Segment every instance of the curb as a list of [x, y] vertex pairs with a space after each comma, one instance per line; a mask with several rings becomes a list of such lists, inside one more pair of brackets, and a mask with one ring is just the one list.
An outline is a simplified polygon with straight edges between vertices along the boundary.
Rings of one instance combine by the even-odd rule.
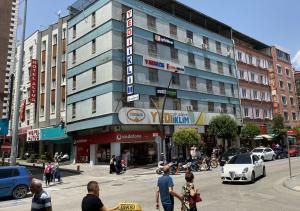
[[[297, 186], [292, 187], [286, 183], [289, 183], [287, 182], [288, 180], [287, 178], [283, 183], [282, 185], [286, 188], [296, 192], [300, 192], [300, 185], [295, 185]], [[298, 188], [299, 186], [299, 190]]]

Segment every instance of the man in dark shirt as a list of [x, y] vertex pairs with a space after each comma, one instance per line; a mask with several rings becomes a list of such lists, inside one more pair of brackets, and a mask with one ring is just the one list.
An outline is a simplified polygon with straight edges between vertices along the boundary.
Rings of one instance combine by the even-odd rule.
[[114, 208], [110, 209], [107, 209], [103, 204], [99, 197], [99, 186], [97, 182], [95, 181], [90, 181], [87, 186], [87, 188], [88, 194], [83, 198], [81, 208], [82, 206], [82, 211], [109, 211], [118, 210], [118, 206]]
[[156, 195], [156, 208], [159, 209], [159, 196], [161, 196], [161, 202], [164, 210], [167, 211], [173, 211], [174, 209], [174, 196], [180, 200], [181, 201], [182, 201], [182, 197], [173, 190], [173, 186], [174, 186], [172, 178], [169, 176], [170, 168], [168, 165], [166, 165], [163, 170], [165, 174], [158, 179]]

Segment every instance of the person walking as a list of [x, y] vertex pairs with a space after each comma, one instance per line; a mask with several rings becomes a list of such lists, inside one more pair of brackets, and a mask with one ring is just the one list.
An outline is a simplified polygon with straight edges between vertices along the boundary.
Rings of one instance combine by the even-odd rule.
[[116, 172], [115, 165], [116, 162], [115, 155], [112, 155], [111, 159], [110, 160], [110, 174], [111, 174], [115, 172]]
[[34, 194], [32, 200], [31, 211], [52, 211], [51, 196], [42, 188], [42, 184], [40, 181], [33, 179], [30, 185], [30, 191]]
[[48, 161], [48, 162], [45, 167], [44, 171], [45, 179], [46, 186], [50, 185], [52, 174], [52, 170], [53, 172], [51, 161]]
[[163, 169], [164, 174], [162, 175], [164, 176], [159, 177], [157, 184], [156, 199], [156, 209], [159, 209], [159, 196], [161, 199], [161, 201], [164, 211], [173, 211], [174, 209], [174, 197], [178, 198], [181, 202], [182, 201], [182, 197], [173, 190], [174, 184], [172, 179], [173, 178], [169, 176], [170, 171], [170, 167], [167, 165], [165, 165]]
[[182, 210], [185, 211], [197, 211], [197, 208], [196, 203], [202, 201], [202, 199], [201, 199], [197, 189], [196, 190], [193, 183], [194, 179], [194, 176], [192, 172], [191, 171], [187, 171], [185, 175], [186, 184], [182, 187], [183, 202], [182, 206]]
[[87, 188], [88, 194], [83, 198], [81, 206], [82, 210], [83, 211], [109, 211], [118, 210], [119, 208], [118, 206], [114, 208], [109, 209], [104, 206], [100, 198], [99, 197], [99, 191], [100, 191], [98, 183], [95, 181], [91, 181], [87, 184]]
[[61, 175], [59, 167], [59, 163], [58, 160], [56, 160], [54, 161], [53, 170], [53, 180], [55, 184], [57, 178], [57, 180], [60, 184], [61, 182]]

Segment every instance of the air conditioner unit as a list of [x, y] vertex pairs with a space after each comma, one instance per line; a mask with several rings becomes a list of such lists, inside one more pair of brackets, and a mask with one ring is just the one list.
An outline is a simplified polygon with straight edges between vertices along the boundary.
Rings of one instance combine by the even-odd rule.
[[194, 106], [190, 105], [186, 107], [187, 109], [187, 111], [193, 111], [193, 107]]
[[203, 43], [202, 46], [203, 49], [208, 49], [208, 45]]
[[193, 39], [189, 38], [187, 38], [186, 41], [188, 44], [193, 45]]

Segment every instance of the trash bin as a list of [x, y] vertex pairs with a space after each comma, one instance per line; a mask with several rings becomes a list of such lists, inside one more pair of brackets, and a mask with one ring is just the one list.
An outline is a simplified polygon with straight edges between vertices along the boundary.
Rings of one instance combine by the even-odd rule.
[[123, 202], [125, 203], [120, 203], [119, 206], [119, 211], [142, 211], [141, 206], [137, 203], [131, 203]]

